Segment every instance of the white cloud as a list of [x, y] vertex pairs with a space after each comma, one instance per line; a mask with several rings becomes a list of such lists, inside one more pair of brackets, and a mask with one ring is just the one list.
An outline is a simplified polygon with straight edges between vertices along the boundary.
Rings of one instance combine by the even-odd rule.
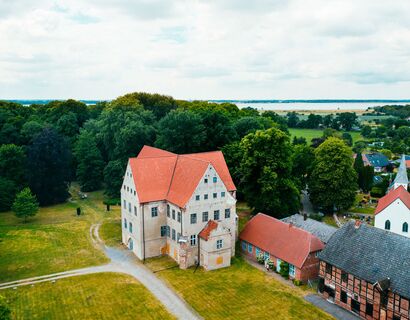
[[410, 7], [406, 0], [383, 1], [379, 0], [313, 0], [308, 2], [300, 0], [251, 1], [239, 0], [184, 0], [176, 1], [154, 0], [87, 0], [62, 0], [57, 3], [53, 0], [22, 0], [16, 1], [0, 0], [0, 98], [112, 98], [129, 91], [144, 91], [165, 93], [180, 98], [262, 98], [409, 98], [410, 78]]

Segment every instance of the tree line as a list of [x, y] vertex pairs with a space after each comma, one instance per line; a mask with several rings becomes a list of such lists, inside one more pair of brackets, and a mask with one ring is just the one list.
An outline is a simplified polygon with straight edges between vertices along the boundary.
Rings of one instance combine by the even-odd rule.
[[[316, 144], [308, 145], [306, 141], [291, 141], [288, 131], [289, 117], [283, 117], [271, 111], [261, 112], [251, 108], [240, 109], [232, 103], [213, 103], [202, 101], [181, 101], [165, 95], [142, 93], [130, 93], [111, 101], [89, 106], [76, 100], [54, 101], [44, 105], [24, 106], [14, 103], [0, 101], [0, 210], [8, 210], [12, 207], [18, 193], [24, 192], [26, 199], [31, 198], [25, 188], [29, 188], [41, 206], [64, 202], [69, 196], [68, 189], [71, 181], [77, 181], [85, 192], [104, 188], [108, 197], [118, 197], [128, 158], [136, 156], [144, 145], [153, 145], [179, 154], [222, 149], [238, 190], [238, 196], [248, 201], [255, 211], [260, 211], [277, 216], [284, 216], [297, 212], [300, 208], [299, 194], [308, 184], [314, 204], [328, 210], [347, 208], [351, 205], [353, 192], [357, 190], [357, 175], [353, 168], [353, 157], [347, 141], [333, 130]], [[322, 183], [326, 189], [321, 191]]]

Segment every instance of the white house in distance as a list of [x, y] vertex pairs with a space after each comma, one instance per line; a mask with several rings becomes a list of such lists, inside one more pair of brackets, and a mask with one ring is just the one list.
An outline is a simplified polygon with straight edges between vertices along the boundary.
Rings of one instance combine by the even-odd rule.
[[180, 268], [187, 268], [198, 263], [208, 270], [229, 266], [231, 258], [234, 254], [237, 231], [236, 198], [236, 189], [221, 151], [179, 155], [149, 146], [144, 146], [136, 158], [130, 158], [127, 166], [121, 191], [122, 241], [140, 260], [166, 254], [179, 263]]
[[407, 190], [408, 186], [408, 178], [406, 168], [406, 161], [403, 155], [396, 177], [391, 186], [387, 194], [379, 200], [375, 213], [375, 227], [382, 229], [389, 230], [393, 232], [410, 238], [409, 232], [410, 216], [410, 194]]

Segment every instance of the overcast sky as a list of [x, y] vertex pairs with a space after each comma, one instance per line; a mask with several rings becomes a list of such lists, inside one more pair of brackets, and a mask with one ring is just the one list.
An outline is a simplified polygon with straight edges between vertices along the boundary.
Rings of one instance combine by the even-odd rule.
[[410, 0], [291, 0], [215, 0], [211, 1], [111, 0], [0, 0], [0, 98], [34, 99], [39, 98], [111, 99], [128, 92], [138, 91], [157, 92], [183, 99], [298, 99], [329, 98], [410, 98]]

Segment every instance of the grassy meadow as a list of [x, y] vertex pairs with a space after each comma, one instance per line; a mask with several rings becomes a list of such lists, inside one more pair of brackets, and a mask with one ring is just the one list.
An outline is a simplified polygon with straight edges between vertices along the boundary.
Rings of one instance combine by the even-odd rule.
[[205, 271], [201, 268], [197, 269], [191, 268], [187, 270], [181, 270], [177, 267], [171, 268], [174, 263], [172, 259], [167, 257], [149, 259], [146, 264], [152, 269], [173, 288], [205, 319], [279, 319], [283, 320], [294, 319], [314, 320], [319, 319], [334, 319], [302, 298], [306, 293], [301, 289], [288, 286], [250, 265], [240, 257], [234, 257], [231, 267], [212, 271]]
[[[322, 137], [323, 133], [323, 130], [319, 129], [311, 129], [293, 128], [289, 128], [289, 132], [291, 136], [292, 140], [294, 136], [299, 137], [305, 137], [308, 142], [309, 143], [313, 138], [317, 138]], [[360, 133], [361, 132], [352, 131], [348, 133], [350, 133], [352, 137], [354, 143], [359, 140], [362, 140], [363, 138]]]
[[58, 319], [62, 320], [71, 319], [79, 319], [83, 320], [90, 319], [108, 320], [113, 319], [175, 319], [145, 287], [129, 276], [115, 273], [103, 273], [73, 277], [58, 280], [54, 283], [49, 282], [39, 283], [33, 286], [27, 286], [11, 289], [1, 290], [0, 293], [6, 297], [12, 310], [12, 319], [39, 319], [46, 320]]

